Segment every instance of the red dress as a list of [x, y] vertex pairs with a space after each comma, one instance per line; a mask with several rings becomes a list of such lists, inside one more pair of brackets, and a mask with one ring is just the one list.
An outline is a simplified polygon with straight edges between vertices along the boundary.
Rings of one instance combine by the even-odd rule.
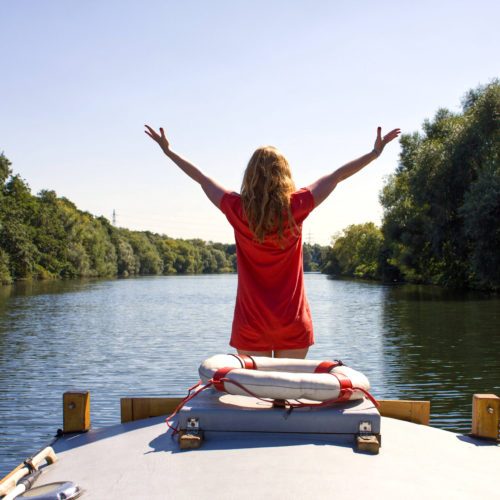
[[281, 247], [274, 237], [266, 237], [263, 243], [258, 243], [250, 229], [244, 213], [240, 195], [235, 193], [227, 193], [222, 197], [220, 208], [234, 229], [237, 255], [238, 285], [230, 345], [237, 349], [255, 351], [260, 351], [307, 348], [314, 343], [312, 321], [304, 287], [302, 255], [302, 222], [314, 208], [314, 200], [311, 192], [304, 188], [291, 195], [291, 211], [300, 233], [294, 235], [286, 225], [284, 232], [284, 240]]

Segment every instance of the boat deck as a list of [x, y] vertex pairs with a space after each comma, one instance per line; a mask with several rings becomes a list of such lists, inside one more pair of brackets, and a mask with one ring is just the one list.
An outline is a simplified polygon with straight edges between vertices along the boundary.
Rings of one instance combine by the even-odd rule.
[[496, 444], [425, 426], [383, 417], [381, 426], [382, 447], [378, 456], [355, 452], [352, 437], [316, 435], [211, 432], [207, 434], [202, 449], [182, 451], [167, 429], [163, 416], [150, 419], [127, 423], [61, 438], [53, 446], [58, 456], [58, 462], [45, 468], [35, 486], [57, 481], [74, 481], [85, 491], [83, 499], [192, 499], [196, 498], [239, 499], [325, 498], [346, 499], [368, 498], [443, 499], [500, 498], [498, 475], [500, 468], [500, 447]]

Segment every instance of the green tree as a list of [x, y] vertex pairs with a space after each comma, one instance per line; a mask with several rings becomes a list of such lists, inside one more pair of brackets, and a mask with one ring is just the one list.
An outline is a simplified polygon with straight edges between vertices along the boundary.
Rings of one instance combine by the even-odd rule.
[[201, 272], [198, 260], [198, 253], [193, 245], [187, 241], [181, 240], [175, 240], [175, 256], [174, 267], [177, 273], [183, 274]]
[[[495, 217], [498, 197], [496, 189], [499, 172], [500, 130], [500, 83], [496, 81], [469, 92], [463, 102], [463, 112], [455, 113], [442, 109], [437, 112], [433, 120], [424, 122], [422, 134], [417, 133], [401, 136], [402, 151], [398, 168], [388, 181], [381, 195], [381, 201], [384, 208], [383, 232], [386, 244], [385, 265], [398, 267], [406, 279], [455, 287], [477, 286], [491, 288], [500, 286], [496, 273], [500, 263], [493, 250], [500, 219]], [[481, 262], [489, 262], [487, 271]], [[487, 200], [482, 201], [481, 195], [486, 193]], [[478, 227], [487, 229], [487, 233]]]
[[339, 275], [371, 279], [377, 279], [380, 277], [379, 266], [379, 257], [383, 243], [383, 238], [380, 229], [376, 227], [374, 223], [370, 222], [364, 224], [350, 225], [334, 238], [332, 250], [330, 257], [330, 265], [336, 267]]
[[154, 237], [151, 233], [147, 232], [130, 231], [128, 234], [128, 241], [132, 248], [137, 258], [137, 265], [139, 270], [139, 274], [146, 275], [154, 275], [161, 274], [163, 270], [163, 262], [154, 243]]
[[176, 257], [176, 246], [174, 240], [166, 236], [161, 236], [157, 235], [155, 239], [155, 244], [161, 259], [163, 263], [163, 274], [169, 275], [177, 272], [174, 266], [174, 264]]
[[9, 257], [7, 253], [0, 247], [0, 285], [4, 285], [11, 284], [13, 280], [10, 273]]
[[118, 274], [125, 277], [138, 274], [140, 270], [140, 260], [135, 256], [133, 248], [125, 238], [118, 236], [114, 242], [117, 255], [117, 266]]
[[19, 175], [13, 175], [1, 186], [2, 194], [0, 213], [0, 246], [9, 256], [10, 275], [14, 278], [31, 278], [38, 256], [38, 250], [33, 242], [34, 236], [34, 230], [30, 223], [36, 211], [36, 203], [26, 182]]
[[303, 267], [304, 271], [308, 272], [323, 271], [327, 263], [329, 251], [329, 247], [316, 244], [303, 243]]
[[68, 234], [65, 229], [58, 198], [54, 191], [43, 190], [38, 195], [36, 202], [36, 208], [31, 220], [31, 225], [34, 229], [33, 238], [33, 242], [37, 248], [39, 255], [35, 266], [38, 277], [58, 277], [62, 275], [67, 266], [67, 250], [69, 242]]
[[0, 189], [3, 187], [6, 181], [11, 174], [12, 172], [10, 168], [11, 164], [11, 163], [5, 156], [3, 152], [0, 155]]
[[484, 170], [466, 194], [460, 213], [463, 217], [465, 234], [467, 234], [470, 246], [469, 264], [471, 273], [470, 280], [471, 284], [493, 289], [499, 288], [500, 284], [500, 172], [498, 161], [496, 166], [492, 165]]
[[312, 271], [312, 253], [310, 248], [312, 246], [308, 244], [303, 244], [303, 270], [304, 272], [308, 272]]
[[4, 284], [16, 279], [33, 278], [39, 279], [65, 277], [127, 276], [140, 274], [205, 273], [232, 272], [236, 270], [236, 248], [235, 244], [207, 243], [200, 239], [178, 240], [146, 231], [142, 232], [113, 227], [107, 219], [81, 211], [69, 199], [57, 197], [55, 191], [43, 190], [36, 196], [32, 195], [28, 184], [18, 175], [12, 175], [10, 161], [1, 153], [0, 158], [0, 283]]
[[216, 263], [216, 272], [221, 273], [228, 273], [233, 272], [233, 270], [231, 262], [224, 251], [217, 248], [211, 247], [211, 252], [215, 259]]

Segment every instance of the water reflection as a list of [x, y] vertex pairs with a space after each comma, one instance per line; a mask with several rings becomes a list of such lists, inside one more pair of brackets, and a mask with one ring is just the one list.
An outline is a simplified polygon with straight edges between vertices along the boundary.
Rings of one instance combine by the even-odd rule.
[[470, 430], [471, 401], [473, 393], [500, 392], [500, 303], [498, 299], [472, 293], [452, 293], [432, 287], [408, 286], [395, 287], [390, 290], [383, 305], [383, 342], [384, 364], [389, 368], [386, 372], [386, 381], [394, 388], [393, 397], [404, 399], [430, 399], [432, 403], [431, 424], [451, 430], [466, 432]]

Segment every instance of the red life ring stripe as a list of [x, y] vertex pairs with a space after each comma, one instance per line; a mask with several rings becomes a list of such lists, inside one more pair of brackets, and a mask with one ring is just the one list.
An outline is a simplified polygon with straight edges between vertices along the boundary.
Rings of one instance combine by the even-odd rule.
[[330, 374], [335, 377], [336, 377], [339, 382], [340, 386], [338, 401], [340, 402], [349, 400], [353, 392], [353, 388], [352, 381], [345, 375], [341, 373], [334, 373], [336, 372]]
[[242, 368], [247, 369], [252, 369], [256, 370], [257, 368], [255, 361], [252, 356], [241, 354], [236, 355], [231, 353], [230, 355], [236, 358], [237, 358], [240, 363]]
[[236, 356], [242, 361], [244, 369], [257, 369], [257, 367], [255, 361], [251, 356], [243, 354], [240, 354]]
[[221, 381], [227, 374], [228, 373], [234, 369], [233, 367], [224, 367], [217, 370], [211, 380], [211, 381], [216, 389], [222, 392], [225, 392], [224, 382]]
[[334, 368], [342, 365], [342, 362], [336, 361], [323, 361], [315, 368], [314, 373], [328, 373]]

